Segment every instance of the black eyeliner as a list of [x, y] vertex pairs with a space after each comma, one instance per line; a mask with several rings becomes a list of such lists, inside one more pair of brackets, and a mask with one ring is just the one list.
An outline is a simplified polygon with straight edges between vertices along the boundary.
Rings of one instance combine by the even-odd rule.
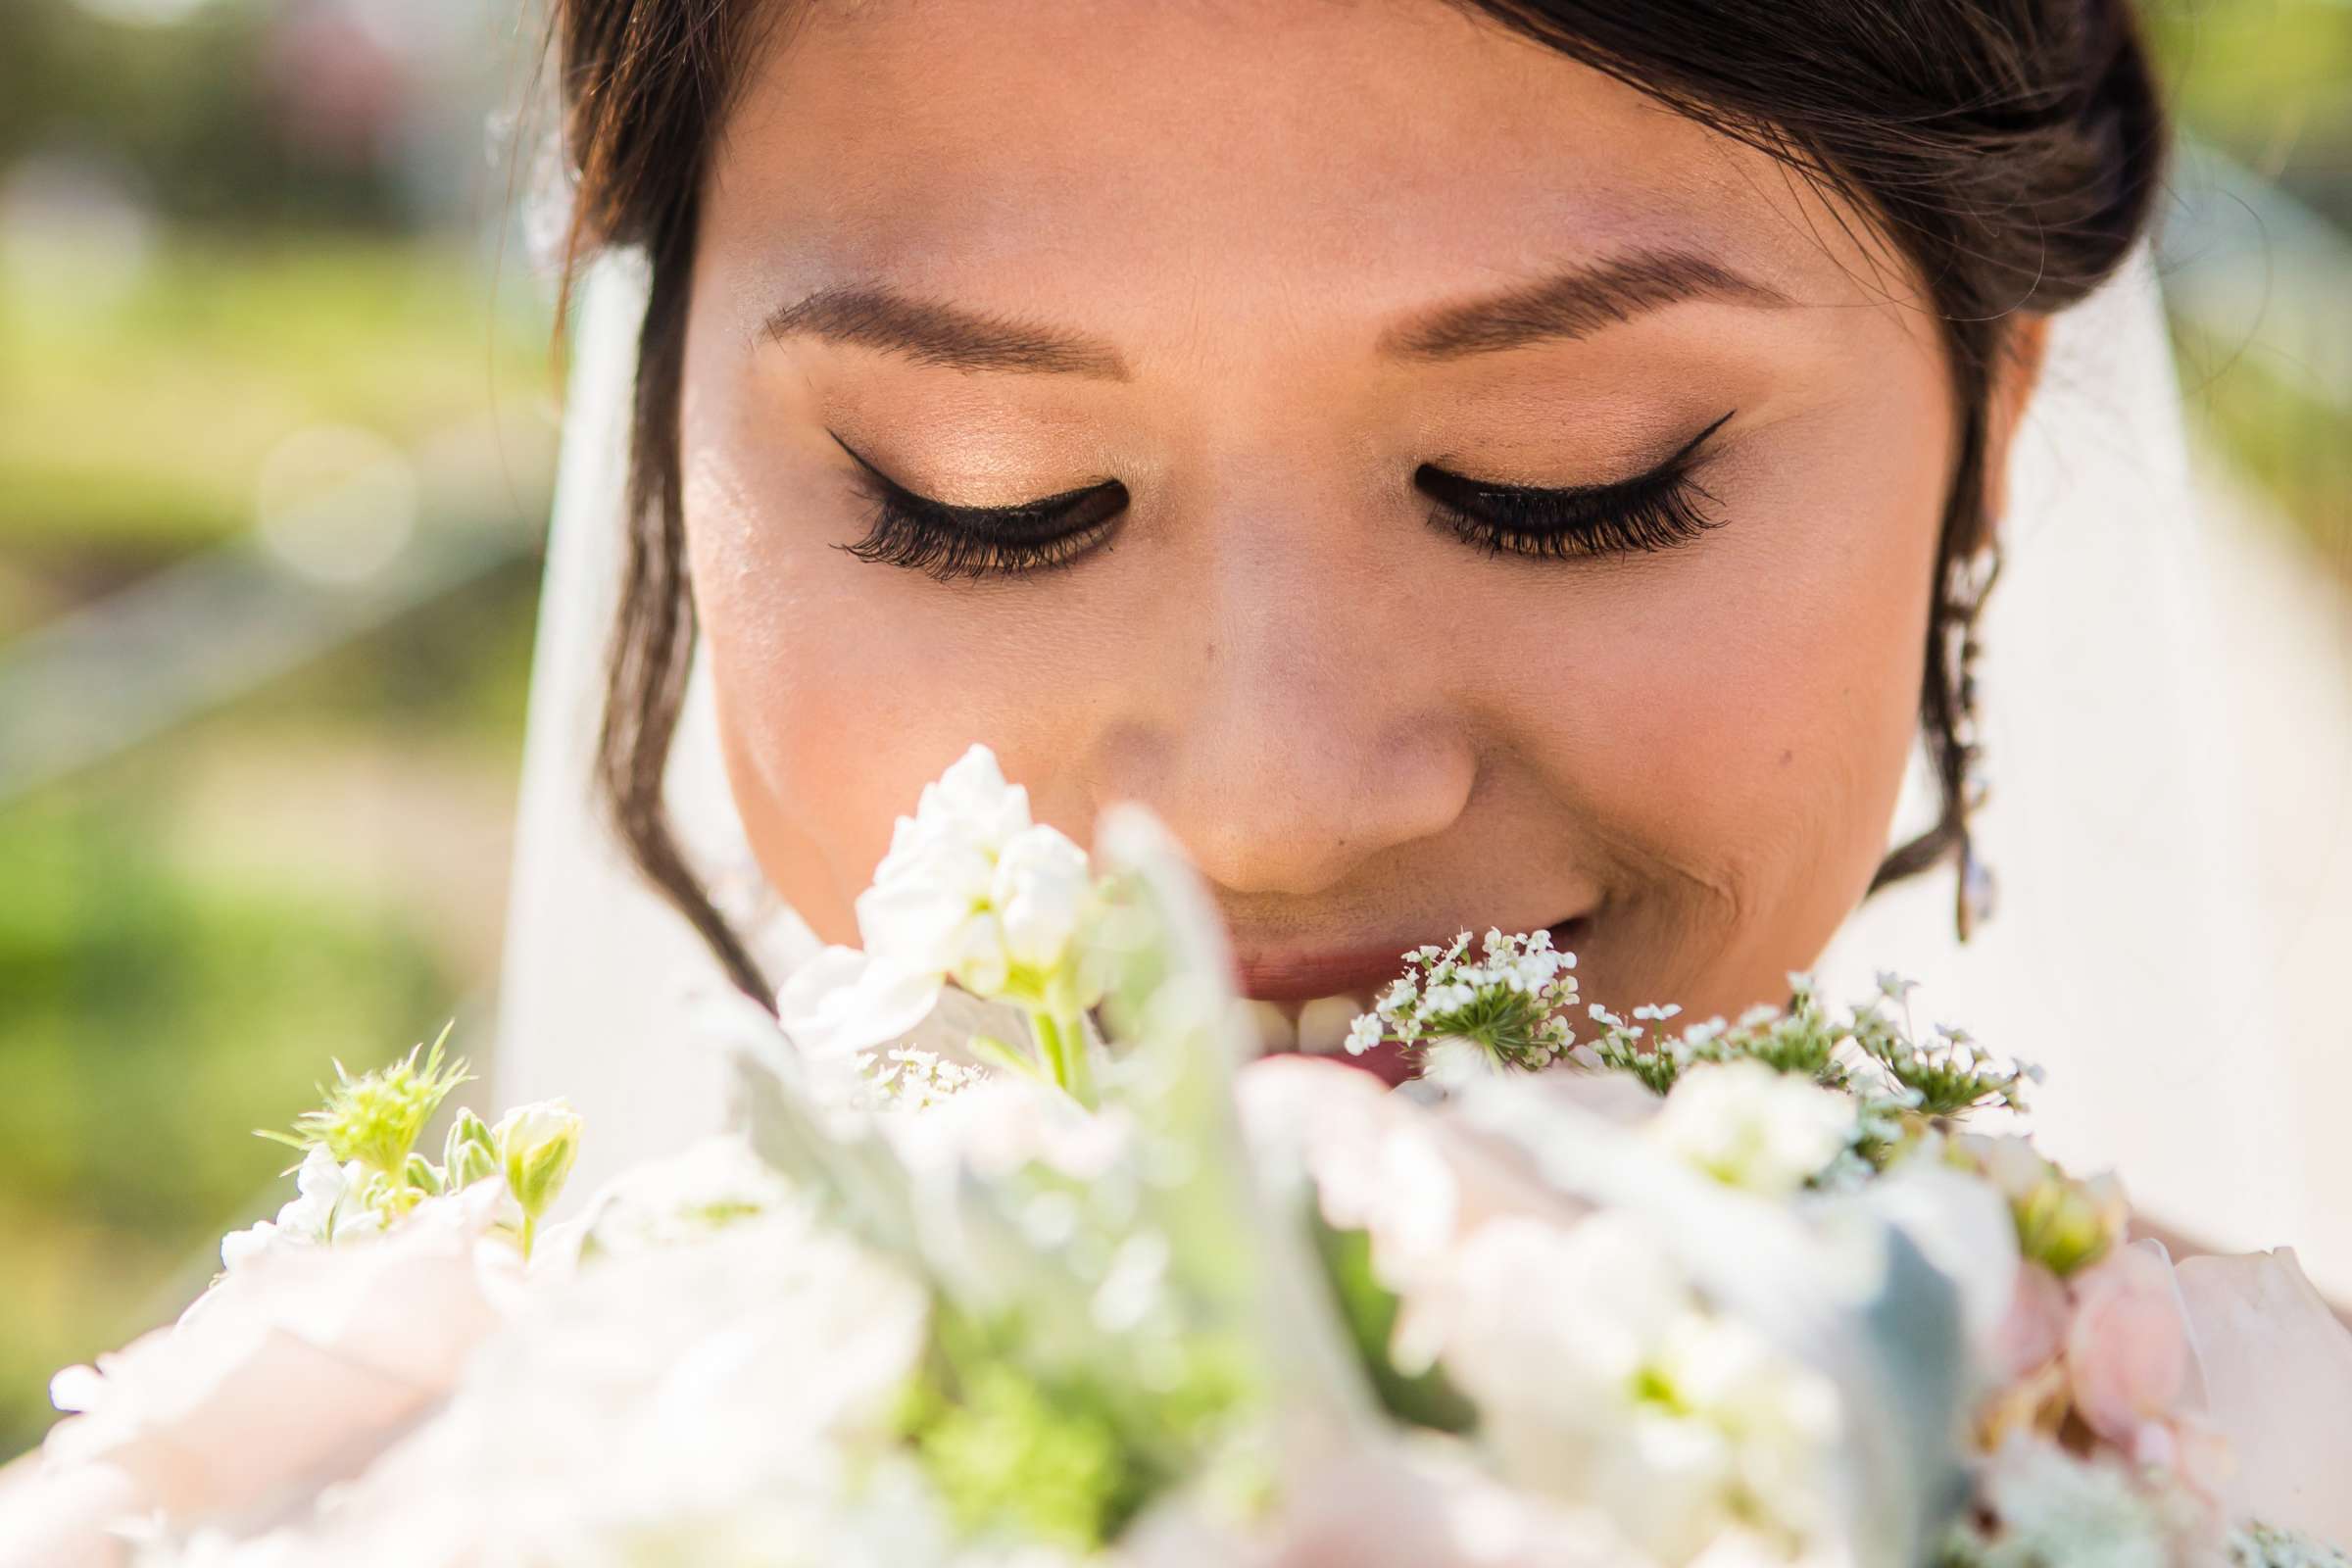
[[1038, 520], [1042, 515], [1064, 510], [1117, 482], [1102, 481], [1030, 501], [1001, 507], [967, 507], [945, 502], [913, 492], [886, 474], [828, 428], [827, 433], [892, 500], [914, 511], [952, 522], [987, 524], [1019, 524]]
[[1675, 476], [1690, 460], [1703, 443], [1738, 414], [1736, 408], [1715, 419], [1668, 457], [1642, 473], [1596, 485], [1557, 487], [1527, 486], [1480, 481], [1424, 464], [1423, 471], [1453, 489], [1473, 491], [1482, 496], [1507, 502], [1516, 498], [1530, 498], [1549, 502], [1605, 502], [1613, 497], [1632, 494]]

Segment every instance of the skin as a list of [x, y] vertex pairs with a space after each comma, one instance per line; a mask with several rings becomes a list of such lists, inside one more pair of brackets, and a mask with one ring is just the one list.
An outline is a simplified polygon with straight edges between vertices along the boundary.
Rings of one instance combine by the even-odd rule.
[[[1591, 1001], [1678, 1000], [1693, 1017], [1778, 1001], [1859, 900], [1883, 853], [1916, 720], [1936, 529], [1955, 460], [1957, 412], [1938, 329], [1907, 264], [1872, 239], [1869, 223], [1766, 159], [1575, 63], [1435, 0], [1263, 7], [1047, 0], [813, 5], [767, 38], [725, 123], [703, 205], [681, 406], [688, 550], [732, 787], [767, 876], [825, 940], [856, 943], [853, 903], [924, 782], [981, 739], [1048, 820], [1086, 844], [1105, 804], [1138, 799], [1174, 828], [1217, 892], [1252, 991], [1297, 994], [1330, 955], [1392, 954], [1461, 928], [1565, 926]], [[1728, 413], [1692, 469], [1717, 527], [1666, 551], [1571, 561], [1486, 554], [1431, 522], [1421, 464], [1494, 483], [1569, 487], [1639, 475]], [[962, 506], [1012, 505], [1116, 478], [1131, 497], [1106, 539], [1058, 570], [954, 583], [850, 555], [873, 510], [845, 443], [908, 490]], [[1383, 337], [1442, 307], [1649, 249], [1700, 257], [1756, 288], [1660, 305], [1577, 335], [1436, 364], [1384, 356]], [[773, 313], [818, 289], [873, 285], [1106, 342], [1127, 377], [962, 367], [764, 326]], [[2029, 354], [1995, 402], [1997, 449], [2032, 384]]]

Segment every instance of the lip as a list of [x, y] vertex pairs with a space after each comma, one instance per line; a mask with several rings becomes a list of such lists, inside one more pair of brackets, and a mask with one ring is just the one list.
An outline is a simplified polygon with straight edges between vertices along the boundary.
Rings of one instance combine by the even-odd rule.
[[[1430, 943], [1448, 945], [1463, 928], [1459, 927], [1439, 937], [1370, 945], [1322, 953], [1291, 953], [1237, 957], [1237, 983], [1242, 995], [1250, 1000], [1294, 1004], [1332, 995], [1375, 996], [1404, 971], [1404, 954]], [[1573, 952], [1572, 939], [1584, 936], [1590, 917], [1577, 915], [1548, 925], [1555, 946]]]
[[1300, 1003], [1317, 998], [1340, 995], [1367, 995], [1384, 988], [1404, 969], [1402, 955], [1418, 944], [1383, 945], [1316, 954], [1282, 954], [1239, 959], [1237, 981], [1242, 994], [1250, 1000], [1277, 1003]]
[[[1237, 957], [1237, 986], [1244, 998], [1283, 1005], [1286, 1012], [1318, 997], [1348, 996], [1371, 1000], [1404, 971], [1404, 954], [1427, 944], [1426, 940], [1387, 943], [1320, 953], [1296, 953]], [[1398, 1044], [1385, 1042], [1358, 1055], [1341, 1054], [1323, 1058], [1370, 1072], [1392, 1088], [1417, 1076], [1418, 1066]], [[1570, 952], [1590, 928], [1590, 916], [1578, 914], [1547, 926], [1556, 947]], [[1441, 946], [1451, 943], [1461, 927], [1437, 940]]]

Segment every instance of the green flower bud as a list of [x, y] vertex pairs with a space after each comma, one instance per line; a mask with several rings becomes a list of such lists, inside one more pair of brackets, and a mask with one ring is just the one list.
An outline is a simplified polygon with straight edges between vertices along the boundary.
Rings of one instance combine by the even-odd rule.
[[407, 1185], [412, 1189], [428, 1196], [438, 1196], [443, 1190], [443, 1173], [420, 1153], [413, 1152], [406, 1158], [404, 1173]]
[[565, 1100], [559, 1099], [516, 1107], [504, 1116], [492, 1133], [510, 1190], [529, 1219], [535, 1220], [554, 1203], [576, 1159], [582, 1120]]
[[387, 1224], [406, 1213], [413, 1199], [404, 1182], [398, 1181], [380, 1171], [366, 1172], [358, 1192], [359, 1206]]
[[502, 1162], [498, 1140], [488, 1125], [470, 1109], [460, 1109], [445, 1141], [444, 1157], [445, 1180], [449, 1190], [457, 1191], [501, 1172]]
[[2022, 1254], [2062, 1278], [2097, 1260], [2125, 1237], [2130, 1207], [2121, 1187], [2111, 1175], [2078, 1180], [2038, 1154], [2026, 1138], [1959, 1134], [1944, 1142], [1944, 1157], [1958, 1166], [1980, 1172], [2008, 1199]]
[[2052, 1167], [2047, 1178], [2012, 1201], [2022, 1253], [2062, 1278], [2099, 1259], [2121, 1239], [2128, 1213], [2119, 1189], [2110, 1180], [2076, 1181]]

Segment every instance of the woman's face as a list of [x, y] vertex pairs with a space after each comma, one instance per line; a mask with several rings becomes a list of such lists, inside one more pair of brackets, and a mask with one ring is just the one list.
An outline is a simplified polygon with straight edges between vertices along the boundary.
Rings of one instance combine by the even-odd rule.
[[[733, 788], [766, 873], [825, 939], [857, 941], [852, 906], [923, 783], [982, 740], [1047, 819], [1086, 843], [1104, 805], [1140, 800], [1181, 836], [1223, 903], [1250, 993], [1285, 1003], [1373, 990], [1407, 947], [1463, 929], [1553, 927], [1594, 1001], [1680, 1001], [1693, 1017], [1779, 1000], [1860, 897], [1882, 854], [1914, 728], [1938, 522], [1955, 457], [1956, 408], [1935, 320], [1907, 269], [1870, 248], [1862, 222], [1758, 154], [1558, 55], [1436, 0], [1267, 7], [1049, 0], [834, 0], [793, 8], [731, 110], [704, 199], [683, 388], [683, 471], [690, 558]], [[1052, 504], [1023, 515], [873, 524], [883, 484], [957, 509]]]

